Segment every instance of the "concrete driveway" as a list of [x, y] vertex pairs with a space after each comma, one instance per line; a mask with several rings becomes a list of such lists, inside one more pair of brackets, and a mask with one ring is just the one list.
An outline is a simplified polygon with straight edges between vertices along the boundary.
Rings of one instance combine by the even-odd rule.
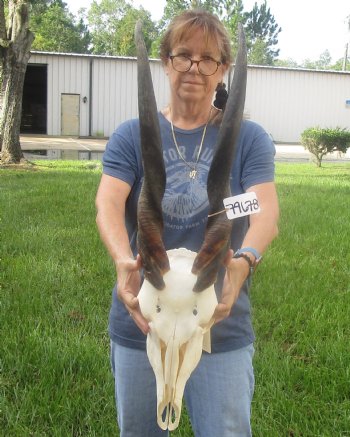
[[[56, 137], [44, 135], [21, 135], [20, 139], [22, 150], [27, 159], [94, 159], [101, 160], [108, 138], [94, 138], [64, 137]], [[285, 162], [307, 162], [312, 160], [312, 155], [300, 145], [276, 144], [276, 161]], [[350, 161], [350, 148], [347, 153], [342, 155], [335, 153], [328, 155], [322, 160], [325, 162], [342, 162]]]
[[27, 160], [28, 159], [101, 159], [108, 139], [104, 138], [89, 138], [67, 137], [56, 137], [44, 135], [21, 135], [20, 137], [21, 147]]

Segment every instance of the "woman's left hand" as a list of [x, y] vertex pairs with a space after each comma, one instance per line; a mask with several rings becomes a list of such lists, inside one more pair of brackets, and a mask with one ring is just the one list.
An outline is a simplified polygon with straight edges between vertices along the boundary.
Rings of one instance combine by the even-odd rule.
[[216, 308], [214, 314], [215, 323], [218, 323], [228, 317], [234, 304], [238, 298], [240, 290], [249, 273], [249, 266], [247, 262], [244, 258], [233, 258], [233, 250], [230, 249], [225, 257], [224, 264], [226, 268], [226, 273], [224, 278], [221, 299]]

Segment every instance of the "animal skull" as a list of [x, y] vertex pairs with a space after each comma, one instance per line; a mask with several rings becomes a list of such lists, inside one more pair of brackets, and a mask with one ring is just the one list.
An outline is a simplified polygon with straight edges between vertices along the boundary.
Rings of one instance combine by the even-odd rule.
[[150, 331], [147, 337], [147, 355], [155, 373], [157, 389], [157, 419], [159, 427], [164, 430], [173, 430], [178, 426], [181, 413], [182, 399], [186, 383], [192, 372], [198, 364], [202, 354], [202, 348], [210, 352], [210, 328], [213, 323], [213, 315], [217, 302], [215, 291], [213, 285], [200, 293], [192, 291], [197, 278], [190, 270], [197, 253], [182, 248], [167, 251], [171, 269], [164, 276], [165, 288], [161, 291], [157, 289], [149, 282], [145, 280], [138, 296], [141, 310], [144, 316], [150, 323]]

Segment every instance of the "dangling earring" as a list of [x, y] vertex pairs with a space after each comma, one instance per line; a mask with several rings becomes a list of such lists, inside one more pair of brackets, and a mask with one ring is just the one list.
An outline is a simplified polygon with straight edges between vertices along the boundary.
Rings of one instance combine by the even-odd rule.
[[217, 109], [221, 111], [223, 111], [225, 108], [228, 97], [228, 93], [226, 90], [226, 84], [222, 82], [219, 82], [216, 88], [216, 93], [214, 103], [213, 101], [213, 106]]

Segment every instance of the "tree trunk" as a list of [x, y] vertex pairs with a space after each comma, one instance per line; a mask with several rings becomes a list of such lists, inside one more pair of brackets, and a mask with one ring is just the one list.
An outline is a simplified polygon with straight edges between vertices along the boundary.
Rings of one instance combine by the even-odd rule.
[[[0, 29], [0, 151], [0, 164], [19, 163], [23, 155], [20, 144], [20, 130], [22, 107], [22, 101], [23, 87], [26, 69], [30, 56], [30, 48], [35, 36], [28, 30], [29, 22], [28, 4], [24, 1], [20, 0], [9, 0], [9, 16], [7, 21], [8, 27]], [[4, 21], [4, 3], [0, 0], [0, 23]]]

